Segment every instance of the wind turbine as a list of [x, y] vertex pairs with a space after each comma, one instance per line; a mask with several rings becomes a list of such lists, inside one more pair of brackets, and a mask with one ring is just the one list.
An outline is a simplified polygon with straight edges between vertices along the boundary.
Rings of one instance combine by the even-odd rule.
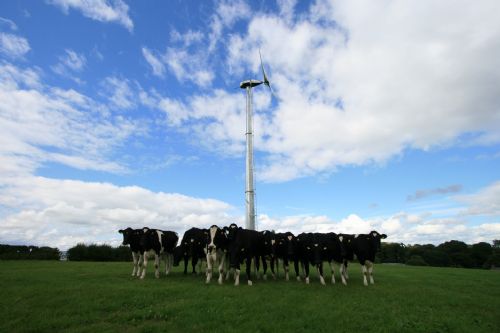
[[240, 88], [246, 90], [246, 169], [246, 186], [245, 191], [246, 213], [246, 229], [255, 230], [255, 197], [253, 169], [253, 129], [252, 98], [252, 88], [264, 84], [268, 86], [272, 93], [273, 93], [267, 76], [265, 72], [260, 51], [259, 49], [260, 63], [263, 77], [262, 81], [253, 79], [247, 80], [240, 83]]

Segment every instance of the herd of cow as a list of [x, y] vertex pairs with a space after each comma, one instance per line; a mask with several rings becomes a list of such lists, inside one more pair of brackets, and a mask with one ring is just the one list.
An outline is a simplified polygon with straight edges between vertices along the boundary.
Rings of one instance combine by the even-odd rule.
[[283, 263], [286, 280], [289, 280], [289, 263], [293, 263], [297, 280], [301, 281], [299, 270], [299, 262], [302, 267], [305, 283], [309, 284], [309, 264], [317, 267], [320, 283], [324, 285], [323, 262], [328, 262], [331, 269], [331, 282], [335, 284], [334, 262], [340, 264], [340, 276], [343, 284], [347, 284], [348, 276], [347, 272], [348, 262], [354, 260], [354, 255], [361, 265], [364, 285], [373, 284], [373, 266], [376, 252], [380, 247], [381, 239], [386, 239], [386, 235], [373, 231], [367, 234], [305, 233], [295, 236], [291, 232], [281, 233], [243, 229], [235, 224], [221, 228], [215, 225], [207, 229], [192, 228], [186, 231], [179, 246], [177, 246], [179, 236], [174, 232], [147, 228], [137, 229], [128, 228], [119, 231], [123, 236], [123, 245], [130, 245], [134, 265], [132, 275], [145, 279], [148, 257], [154, 255], [155, 259], [155, 276], [159, 278], [159, 266], [161, 257], [165, 258], [166, 274], [168, 275], [173, 265], [179, 265], [180, 261], [184, 260], [184, 274], [187, 274], [188, 261], [191, 260], [193, 273], [196, 273], [196, 264], [206, 259], [206, 283], [210, 283], [214, 267], [218, 267], [218, 283], [222, 284], [225, 276], [227, 280], [230, 271], [234, 272], [235, 285], [239, 285], [240, 265], [245, 262], [248, 284], [252, 286], [251, 263], [253, 259], [257, 275], [262, 264], [265, 280], [267, 269], [267, 260], [269, 260], [272, 276], [276, 279], [275, 266], [280, 258]]

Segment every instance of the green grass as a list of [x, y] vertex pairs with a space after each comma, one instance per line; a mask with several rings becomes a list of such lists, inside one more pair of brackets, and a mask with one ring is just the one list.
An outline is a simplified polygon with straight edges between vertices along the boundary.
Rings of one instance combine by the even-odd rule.
[[0, 261], [2, 268], [0, 275], [0, 332], [265, 332], [500, 332], [500, 272], [493, 271], [384, 265], [375, 265], [375, 286], [363, 287], [359, 264], [350, 266], [350, 281], [347, 287], [340, 284], [321, 286], [314, 275], [310, 285], [293, 281], [255, 281], [252, 287], [247, 286], [245, 277], [238, 288], [229, 283], [219, 287], [216, 280], [210, 285], [205, 285], [203, 276], [184, 276], [177, 267], [170, 276], [155, 279], [152, 264], [146, 279], [142, 281], [130, 277], [132, 263], [45, 262], [41, 261]]

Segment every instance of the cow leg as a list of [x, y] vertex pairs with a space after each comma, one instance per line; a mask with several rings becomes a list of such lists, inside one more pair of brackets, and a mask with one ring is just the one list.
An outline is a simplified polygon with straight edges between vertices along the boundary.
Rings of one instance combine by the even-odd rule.
[[173, 254], [169, 253], [167, 253], [166, 256], [166, 267], [165, 274], [168, 276], [172, 268], [173, 264]]
[[334, 262], [333, 260], [329, 262], [331, 270], [332, 277], [331, 280], [332, 284], [335, 284], [336, 283], [335, 278]]
[[[229, 264], [230, 260], [229, 253], [224, 254], [228, 257], [228, 260], [225, 261], [226, 268], [225, 272], [226, 270], [226, 275], [225, 279], [228, 280], [229, 280], [230, 274], [230, 269]], [[234, 276], [234, 272], [233, 270], [233, 274]]]
[[184, 272], [182, 272], [186, 275], [187, 274], [187, 270], [189, 258], [188, 256], [184, 256]]
[[160, 261], [160, 254], [159, 256], [156, 252], [155, 255], [155, 277], [158, 278], [160, 277], [159, 269]]
[[365, 261], [363, 264], [362, 262], [362, 268], [363, 280], [363, 284], [366, 286], [368, 286], [367, 278], [368, 274], [368, 270], [367, 269]]
[[285, 273], [285, 280], [288, 281], [289, 281], [289, 265], [288, 258], [285, 257], [283, 260], [283, 266]]
[[254, 259], [254, 263], [255, 269], [256, 279], [260, 279], [261, 278], [260, 273], [260, 256], [255, 256]]
[[345, 266], [344, 264], [344, 274], [347, 281], [349, 279], [348, 270], [348, 262], [346, 259], [344, 262]]
[[192, 274], [196, 274], [196, 265], [198, 261], [198, 258], [195, 256], [194, 255], [191, 262], [192, 264]]
[[235, 270], [234, 268], [234, 277], [235, 281], [234, 285], [237, 286], [239, 286], [240, 269], [239, 265], [238, 264], [238, 266]]
[[339, 271], [340, 269], [340, 275], [342, 280], [342, 284], [347, 285], [347, 282], [345, 276], [345, 268], [344, 263], [341, 263], [340, 266]]
[[144, 252], [143, 255], [143, 264], [142, 273], [140, 278], [143, 279], [145, 278], [146, 273], [147, 269], [148, 257], [147, 252]]
[[319, 275], [320, 283], [323, 285], [325, 285], [325, 281], [323, 275], [323, 264], [321, 263], [322, 264], [318, 264], [317, 269]]
[[370, 261], [366, 261], [366, 264], [368, 268], [368, 273], [370, 281], [370, 284], [374, 284], [373, 273], [373, 268], [374, 264]]
[[267, 262], [265, 257], [263, 255], [262, 259], [263, 271], [263, 279], [266, 280], [267, 280]]
[[220, 263], [218, 269], [219, 269], [219, 273], [218, 282], [220, 286], [223, 282], [224, 271], [225, 257], [225, 253], [222, 253], [220, 256]]
[[252, 286], [251, 273], [251, 257], [248, 257], [246, 260], [246, 273], [249, 287], [250, 286]]
[[277, 256], [276, 261], [276, 276], [279, 280], [279, 264], [280, 260]]
[[213, 257], [213, 255], [209, 253], [207, 253], [207, 268], [206, 273], [207, 271], [206, 279], [206, 283], [210, 283], [212, 275], [212, 269], [213, 261], [212, 263]]
[[273, 255], [274, 256], [271, 256], [270, 266], [272, 274], [273, 279], [276, 280], [275, 268], [274, 265], [275, 267], [275, 262], [277, 258]]
[[143, 256], [139, 251], [138, 258], [137, 269], [136, 276], [139, 277], [141, 276], [141, 270], [143, 263]]
[[309, 276], [309, 262], [304, 262], [303, 264], [303, 268], [305, 275], [305, 283], [308, 284], [310, 283]]
[[294, 269], [296, 274], [296, 278], [300, 283], [301, 279], [299, 272], [299, 264], [297, 259], [294, 259]]
[[139, 270], [138, 265], [138, 257], [139, 255], [134, 252], [132, 252], [133, 265], [133, 269], [132, 276], [134, 277], [136, 275], [136, 271]]

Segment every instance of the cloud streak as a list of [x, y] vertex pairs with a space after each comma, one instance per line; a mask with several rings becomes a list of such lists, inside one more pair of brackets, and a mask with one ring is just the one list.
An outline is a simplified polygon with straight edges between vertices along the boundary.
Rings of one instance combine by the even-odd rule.
[[70, 9], [73, 9], [81, 12], [83, 16], [102, 22], [114, 22], [123, 26], [132, 33], [134, 26], [133, 22], [129, 16], [128, 13], [129, 8], [127, 4], [121, 0], [115, 0], [111, 3], [105, 0], [48, 0], [47, 2], [58, 7], [66, 14], [68, 14]]
[[422, 190], [417, 190], [414, 194], [410, 195], [407, 197], [407, 201], [414, 201], [418, 200], [434, 195], [450, 194], [455, 193], [462, 191], [463, 186], [459, 184], [453, 184], [455, 185], [450, 185], [446, 187]]

